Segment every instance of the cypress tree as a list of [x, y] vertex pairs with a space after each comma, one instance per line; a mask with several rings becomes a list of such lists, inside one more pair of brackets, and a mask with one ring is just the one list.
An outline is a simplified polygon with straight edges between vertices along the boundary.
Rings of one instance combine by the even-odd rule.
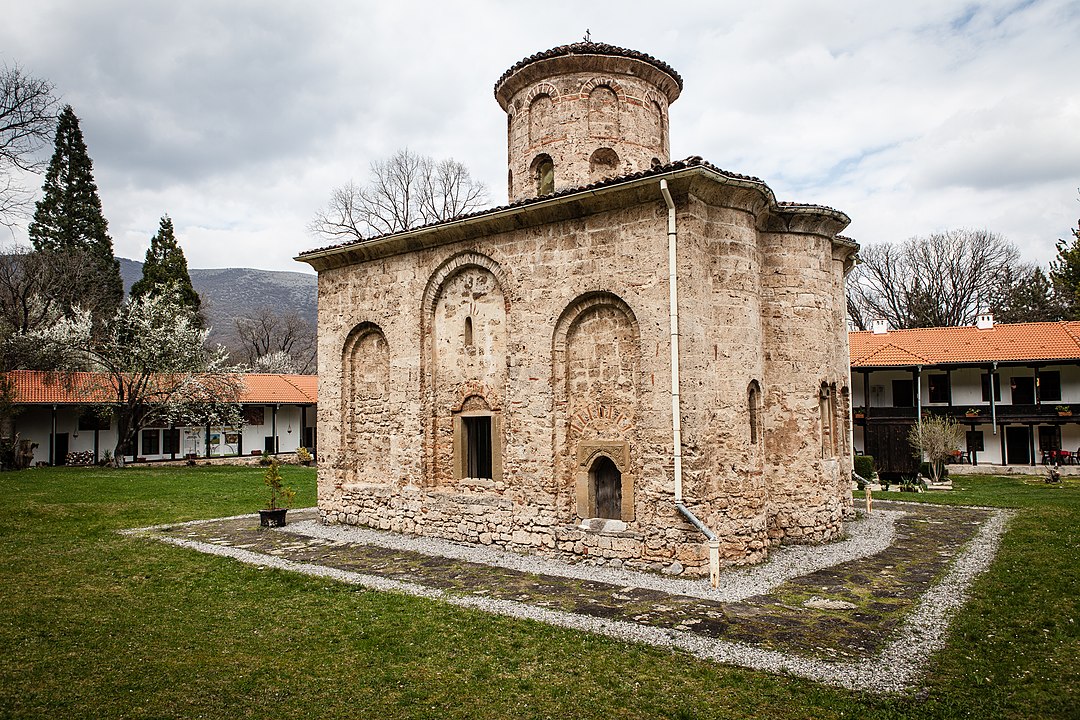
[[29, 235], [35, 249], [42, 252], [84, 252], [97, 269], [89, 282], [73, 290], [77, 303], [92, 311], [96, 319], [103, 320], [111, 316], [123, 299], [124, 293], [119, 264], [116, 260], [93, 174], [93, 168], [76, 115], [69, 104], [59, 114], [55, 140], [55, 149], [45, 176], [42, 199], [37, 203], [33, 220], [29, 227]]
[[150, 246], [146, 253], [142, 271], [142, 278], [134, 283], [131, 289], [131, 297], [137, 298], [147, 295], [158, 295], [168, 286], [173, 286], [182, 304], [190, 309], [200, 327], [203, 323], [200, 311], [202, 301], [192, 285], [185, 256], [176, 239], [172, 220], [166, 215], [161, 218], [158, 233], [152, 237]]
[[1057, 256], [1050, 266], [1050, 279], [1053, 285], [1055, 295], [1064, 309], [1065, 319], [1070, 320], [1080, 320], [1080, 220], [1077, 229], [1072, 230], [1073, 240], [1069, 241], [1059, 239], [1056, 244]]

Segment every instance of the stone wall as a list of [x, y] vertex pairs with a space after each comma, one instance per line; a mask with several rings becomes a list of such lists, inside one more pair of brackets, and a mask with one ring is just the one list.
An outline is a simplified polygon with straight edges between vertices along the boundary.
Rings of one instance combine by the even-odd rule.
[[670, 158], [668, 130], [668, 104], [678, 93], [667, 77], [666, 89], [657, 86], [658, 71], [647, 63], [623, 57], [593, 57], [583, 63], [580, 58], [560, 58], [549, 61], [543, 72], [523, 73], [526, 77], [511, 76], [497, 92], [508, 119], [508, 193], [511, 201], [537, 196], [540, 165], [545, 158], [551, 161], [555, 175], [551, 192], [582, 186], [597, 181], [648, 169], [654, 162], [667, 163]]
[[[356, 255], [319, 267], [320, 438], [319, 505], [324, 520], [553, 554], [581, 561], [700, 573], [707, 571], [705, 538], [676, 512], [673, 498], [669, 349], [666, 209], [654, 180], [618, 196], [561, 208], [522, 208], [509, 223], [478, 224], [468, 231], [434, 228], [409, 238], [358, 248]], [[820, 541], [838, 535], [845, 499], [843, 452], [822, 458], [818, 399], [820, 382], [840, 382], [846, 340], [840, 312], [844, 252], [834, 257], [829, 225], [795, 232], [762, 232], [770, 213], [766, 196], [699, 173], [686, 182], [672, 182], [678, 208], [685, 503], [720, 535], [724, 563], [760, 562], [772, 541]], [[497, 449], [492, 477], [469, 477], [460, 454], [464, 417], [491, 417]], [[598, 467], [614, 473], [616, 501], [606, 517], [599, 517]]]

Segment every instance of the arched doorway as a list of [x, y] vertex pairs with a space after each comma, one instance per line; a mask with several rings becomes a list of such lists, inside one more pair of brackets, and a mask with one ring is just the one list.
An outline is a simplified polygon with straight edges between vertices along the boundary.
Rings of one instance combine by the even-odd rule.
[[607, 519], [621, 519], [622, 491], [622, 480], [620, 471], [612, 460], [605, 456], [598, 456], [589, 470], [590, 479], [595, 495], [596, 517]]

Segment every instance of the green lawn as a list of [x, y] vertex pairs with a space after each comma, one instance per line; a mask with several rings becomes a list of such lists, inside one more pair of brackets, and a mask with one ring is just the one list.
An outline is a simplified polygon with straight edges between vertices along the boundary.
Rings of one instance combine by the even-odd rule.
[[[957, 490], [902, 498], [1020, 508], [991, 570], [977, 580], [972, 597], [954, 624], [948, 647], [936, 656], [924, 683], [907, 697], [882, 697], [829, 689], [807, 681], [702, 662], [677, 653], [454, 608], [411, 597], [382, 593], [243, 564], [160, 543], [117, 535], [116, 529], [249, 512], [260, 507], [263, 490], [259, 468], [37, 469], [0, 475], [9, 513], [0, 527], [0, 650], [0, 717], [99, 718], [334, 718], [338, 717], [495, 718], [725, 718], [1080, 717], [1080, 638], [1077, 596], [1080, 591], [1080, 486], [1072, 479], [1063, 488], [1024, 478], [956, 477]], [[297, 506], [314, 504], [314, 470], [287, 466], [286, 479], [300, 488]]]

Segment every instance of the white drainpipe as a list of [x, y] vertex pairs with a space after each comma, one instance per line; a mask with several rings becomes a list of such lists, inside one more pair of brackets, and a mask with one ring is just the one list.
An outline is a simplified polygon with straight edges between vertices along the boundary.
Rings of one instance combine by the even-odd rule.
[[670, 194], [666, 179], [660, 179], [660, 189], [668, 208], [669, 301], [671, 364], [672, 437], [674, 469], [674, 496], [676, 508], [696, 527], [705, 534], [709, 541], [709, 558], [710, 580], [713, 587], [719, 587], [719, 542], [715, 534], [683, 504], [682, 482], [681, 421], [679, 365], [678, 286], [677, 263], [677, 241], [675, 205]]

